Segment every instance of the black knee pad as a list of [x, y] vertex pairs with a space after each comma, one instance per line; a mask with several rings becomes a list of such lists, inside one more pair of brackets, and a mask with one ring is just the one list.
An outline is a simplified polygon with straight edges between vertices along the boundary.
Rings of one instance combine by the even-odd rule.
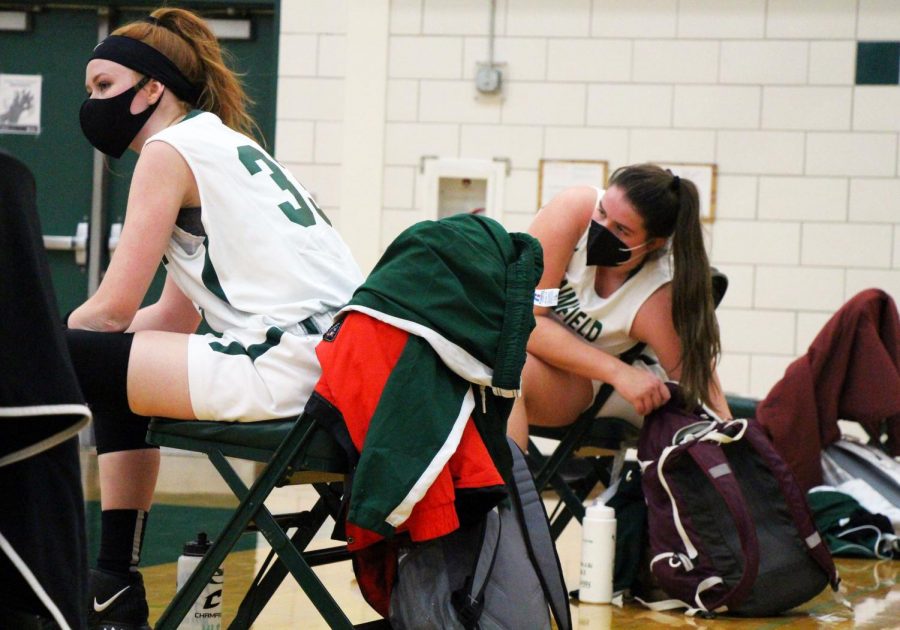
[[93, 405], [100, 404], [111, 407], [127, 407], [127, 374], [131, 347], [134, 335], [130, 333], [104, 333], [84, 330], [66, 329], [66, 340], [81, 388], [87, 402]]
[[146, 442], [146, 436], [150, 419], [149, 417], [137, 415], [126, 407], [125, 410], [109, 410], [101, 407], [96, 409], [92, 409], [93, 413], [95, 438], [98, 456], [107, 453], [131, 450], [152, 449], [158, 449], [159, 447]]
[[82, 391], [93, 413], [95, 434], [98, 454], [127, 450], [156, 448], [145, 441], [149, 418], [133, 413], [128, 405], [127, 390], [128, 365], [133, 337], [133, 333], [108, 333], [71, 329], [66, 329], [66, 338], [72, 360]]

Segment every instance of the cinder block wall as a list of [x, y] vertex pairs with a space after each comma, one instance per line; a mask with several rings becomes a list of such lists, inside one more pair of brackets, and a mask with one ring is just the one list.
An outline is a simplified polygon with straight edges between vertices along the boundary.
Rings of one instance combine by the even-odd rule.
[[[708, 232], [712, 262], [729, 275], [732, 285], [719, 313], [725, 351], [720, 371], [728, 391], [763, 396], [795, 357], [802, 354], [823, 323], [847, 299], [863, 288], [877, 286], [900, 299], [900, 142], [900, 86], [854, 86], [857, 41], [900, 40], [900, 1], [884, 0], [497, 0], [495, 61], [503, 63], [503, 97], [479, 96], [474, 87], [475, 64], [488, 60], [489, 0], [392, 0], [384, 5], [388, 20], [387, 65], [383, 136], [382, 189], [378, 190], [379, 234], [382, 249], [401, 229], [422, 218], [417, 194], [420, 157], [510, 158], [512, 168], [506, 182], [502, 221], [510, 229], [525, 230], [537, 207], [538, 159], [608, 159], [611, 168], [638, 161], [713, 162], [718, 165], [716, 220]], [[342, 123], [348, 111], [342, 87], [351, 69], [344, 62], [348, 15], [361, 0], [283, 0], [277, 154], [315, 194], [345, 234], [354, 232], [355, 221], [341, 222]]]
[[344, 61], [347, 2], [343, 0], [282, 0], [279, 49], [278, 92], [276, 132], [276, 158], [288, 167], [311, 192], [332, 221], [339, 225], [340, 188], [345, 67]]

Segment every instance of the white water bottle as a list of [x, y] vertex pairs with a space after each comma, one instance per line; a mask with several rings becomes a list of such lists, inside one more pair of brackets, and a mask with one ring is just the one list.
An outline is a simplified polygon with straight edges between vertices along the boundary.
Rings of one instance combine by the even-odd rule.
[[582, 524], [582, 549], [579, 594], [579, 601], [589, 603], [610, 603], [612, 599], [616, 533], [616, 521], [614, 508], [601, 504], [593, 504], [587, 508]]
[[[221, 630], [223, 584], [224, 580], [223, 570], [219, 566], [179, 626], [179, 630]], [[205, 532], [200, 532], [197, 536], [197, 540], [185, 543], [182, 554], [177, 560], [177, 590], [180, 590], [194, 571], [211, 545]]]

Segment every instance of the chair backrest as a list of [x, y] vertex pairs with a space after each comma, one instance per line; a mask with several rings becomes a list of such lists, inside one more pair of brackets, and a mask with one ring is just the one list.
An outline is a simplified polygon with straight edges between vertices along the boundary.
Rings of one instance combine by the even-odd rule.
[[715, 306], [718, 307], [726, 294], [729, 284], [727, 276], [715, 267], [711, 267], [712, 293]]

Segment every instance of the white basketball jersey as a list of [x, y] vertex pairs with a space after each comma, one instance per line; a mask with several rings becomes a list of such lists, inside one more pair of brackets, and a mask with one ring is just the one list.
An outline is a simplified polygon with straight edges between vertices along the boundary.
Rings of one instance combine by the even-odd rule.
[[[587, 244], [590, 224], [588, 224], [578, 242], [564, 275], [560, 288], [557, 305], [551, 308], [557, 319], [587, 341], [610, 354], [619, 355], [639, 342], [629, 336], [634, 319], [641, 306], [656, 290], [672, 280], [668, 255], [647, 260], [640, 270], [609, 296], [605, 298], [598, 295], [595, 289], [595, 279], [596, 267], [587, 264]], [[602, 191], [598, 191], [598, 203], [602, 196]]]
[[154, 135], [146, 142], [163, 141], [175, 148], [187, 162], [196, 180], [200, 196], [199, 225], [181, 227], [176, 223], [164, 260], [168, 274], [201, 311], [210, 328], [219, 332], [232, 328], [264, 328], [273, 325], [287, 327], [301, 322], [312, 315], [335, 311], [345, 304], [362, 280], [362, 274], [346, 245], [299, 182], [253, 140], [227, 127], [212, 113], [194, 111], [180, 122]]

